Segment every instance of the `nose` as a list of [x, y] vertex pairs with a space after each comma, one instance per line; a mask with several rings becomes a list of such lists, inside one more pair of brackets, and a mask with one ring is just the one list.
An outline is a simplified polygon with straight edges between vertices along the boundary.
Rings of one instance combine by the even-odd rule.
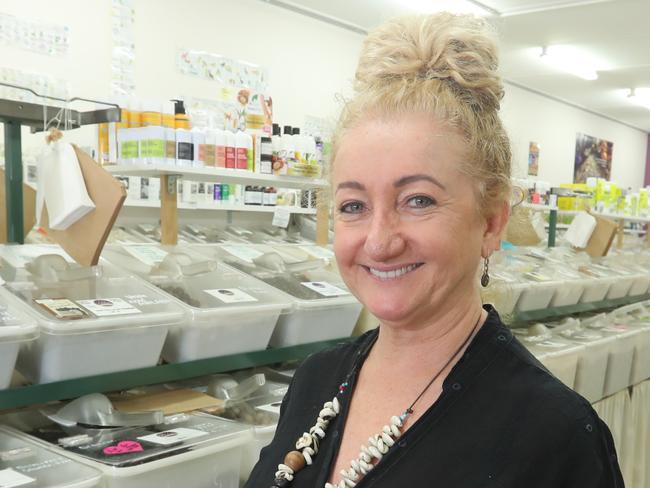
[[388, 211], [383, 211], [373, 215], [364, 244], [364, 249], [367, 255], [373, 260], [378, 262], [387, 261], [394, 257], [398, 256], [404, 251], [406, 244], [400, 225], [400, 221], [399, 217], [396, 213]]

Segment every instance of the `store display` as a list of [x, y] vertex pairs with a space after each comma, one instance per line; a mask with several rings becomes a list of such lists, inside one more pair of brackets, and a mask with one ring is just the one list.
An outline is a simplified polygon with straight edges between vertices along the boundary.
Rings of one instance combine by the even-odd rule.
[[[182, 323], [170, 327], [162, 353], [163, 358], [170, 362], [181, 362], [265, 349], [281, 313], [291, 308], [291, 301], [281, 293], [215, 260], [209, 259], [191, 249], [169, 248], [152, 248], [148, 246], [108, 246], [101, 255], [111, 263], [139, 276], [174, 297], [174, 301], [184, 310], [185, 317]], [[158, 259], [153, 263], [152, 256], [158, 254]]]
[[152, 366], [157, 363], [169, 327], [179, 323], [183, 316], [182, 310], [153, 286], [133, 279], [106, 263], [91, 267], [84, 267], [69, 261], [58, 253], [56, 246], [0, 246], [0, 274], [8, 290], [23, 301], [30, 316], [38, 322], [40, 335], [34, 342], [28, 343], [19, 356], [17, 369], [35, 383], [44, 383], [79, 377]]

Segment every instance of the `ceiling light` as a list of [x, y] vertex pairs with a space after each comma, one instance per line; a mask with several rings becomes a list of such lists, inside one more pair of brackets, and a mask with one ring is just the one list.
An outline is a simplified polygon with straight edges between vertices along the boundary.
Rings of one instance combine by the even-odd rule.
[[641, 106], [645, 108], [650, 109], [650, 88], [632, 88], [627, 96], [628, 100], [637, 105]]
[[422, 13], [428, 14], [443, 11], [447, 11], [456, 14], [473, 14], [479, 16], [487, 16], [495, 14], [488, 8], [483, 6], [478, 2], [467, 0], [391, 0], [391, 2], [397, 6]]
[[595, 80], [599, 77], [596, 71], [595, 64], [586, 54], [570, 46], [547, 46], [542, 49], [541, 58], [546, 64], [555, 68], [587, 80]]

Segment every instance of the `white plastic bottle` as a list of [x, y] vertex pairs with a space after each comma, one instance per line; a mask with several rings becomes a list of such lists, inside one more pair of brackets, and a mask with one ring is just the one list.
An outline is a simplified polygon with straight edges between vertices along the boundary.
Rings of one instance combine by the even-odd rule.
[[205, 131], [205, 140], [204, 163], [205, 166], [214, 167], [215, 165], [215, 150], [216, 146], [217, 132], [215, 129], [210, 128]]
[[[294, 136], [290, 132], [291, 128], [287, 126], [281, 140], [281, 148], [280, 153], [283, 160], [284, 164], [279, 174], [285, 175], [286, 174], [291, 174], [291, 169], [295, 163], [295, 149]], [[290, 129], [287, 132], [287, 127]]]
[[225, 133], [226, 144], [225, 157], [225, 167], [231, 169], [236, 169], [236, 141], [235, 134], [230, 131], [226, 130]]
[[236, 152], [236, 169], [253, 171], [253, 141], [251, 136], [242, 131], [238, 131], [235, 136]]
[[196, 127], [190, 130], [192, 134], [193, 152], [193, 167], [203, 167], [205, 163], [205, 155], [206, 135], [204, 130]]
[[183, 129], [176, 129], [176, 160], [177, 166], [186, 167], [192, 167], [194, 158], [194, 147], [192, 139], [192, 134], [191, 130]]

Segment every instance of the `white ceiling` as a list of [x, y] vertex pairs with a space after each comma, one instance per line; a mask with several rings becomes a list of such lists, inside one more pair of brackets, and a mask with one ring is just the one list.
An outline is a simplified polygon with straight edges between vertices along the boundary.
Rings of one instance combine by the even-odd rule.
[[[508, 81], [551, 96], [638, 128], [650, 133], [650, 110], [633, 104], [625, 98], [631, 87], [650, 87], [650, 0], [479, 0], [472, 2], [484, 5], [498, 14], [490, 17], [500, 32], [502, 76]], [[264, 0], [283, 6], [292, 5], [342, 22], [359, 31], [372, 29], [386, 19], [410, 11], [394, 0]], [[584, 51], [599, 60], [598, 80], [588, 81], [552, 69], [540, 62], [539, 52], [544, 45], [569, 44]]]

